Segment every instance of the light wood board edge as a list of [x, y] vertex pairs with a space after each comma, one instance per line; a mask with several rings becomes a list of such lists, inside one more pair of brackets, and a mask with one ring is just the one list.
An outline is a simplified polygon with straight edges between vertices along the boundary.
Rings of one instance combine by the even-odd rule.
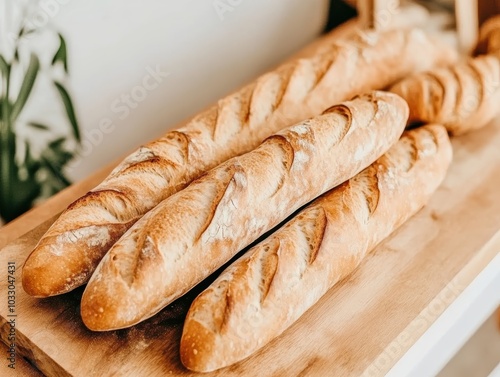
[[487, 242], [459, 272], [432, 300], [426, 308], [422, 310], [394, 340], [388, 345], [384, 349], [380, 354], [365, 370], [360, 376], [367, 377], [377, 375], [373, 373], [387, 374], [391, 369], [411, 347], [432, 325], [448, 307], [471, 283], [488, 265], [498, 253], [500, 249], [500, 230]]

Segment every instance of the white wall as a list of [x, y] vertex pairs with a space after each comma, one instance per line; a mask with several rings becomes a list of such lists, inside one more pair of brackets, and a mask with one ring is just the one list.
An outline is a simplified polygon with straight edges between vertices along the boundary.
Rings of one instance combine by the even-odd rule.
[[[84, 136], [83, 158], [71, 167], [69, 174], [77, 181], [99, 168], [131, 151], [140, 144], [161, 135], [167, 130], [273, 66], [311, 40], [323, 29], [327, 13], [327, 0], [136, 0], [48, 0], [42, 3], [48, 16], [38, 15], [34, 22], [43, 23], [46, 17], [49, 26], [61, 31], [68, 42], [71, 78], [69, 83]], [[155, 78], [149, 71], [159, 71]], [[50, 41], [50, 49], [54, 48], [55, 41]], [[104, 127], [104, 132], [98, 131], [100, 125]]]

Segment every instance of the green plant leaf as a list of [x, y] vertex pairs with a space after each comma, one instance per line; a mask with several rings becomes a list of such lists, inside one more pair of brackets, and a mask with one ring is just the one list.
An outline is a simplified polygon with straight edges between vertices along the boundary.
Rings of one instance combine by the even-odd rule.
[[24, 78], [17, 98], [12, 107], [10, 118], [11, 123], [14, 125], [17, 118], [24, 107], [30, 95], [37, 76], [39, 71], [40, 65], [38, 58], [34, 53], [31, 56], [29, 65]]
[[49, 143], [48, 147], [50, 150], [57, 151], [56, 153], [62, 150], [63, 145], [66, 140], [66, 138], [65, 137], [61, 137], [54, 140]]
[[2, 139], [2, 144], [0, 148], [0, 216], [7, 221], [10, 221], [27, 211], [32, 206], [33, 202], [40, 193], [40, 186], [34, 179], [34, 175], [28, 175], [27, 179], [23, 180], [20, 179], [20, 169], [15, 160], [15, 135], [11, 130], [7, 130]]
[[61, 147], [54, 149], [49, 149], [43, 152], [41, 157], [50, 162], [52, 166], [56, 167], [61, 170], [62, 170], [67, 162], [72, 158], [72, 154], [65, 149]]
[[50, 172], [53, 176], [55, 178], [65, 187], [66, 187], [72, 184], [71, 183], [67, 177], [66, 177], [62, 171], [61, 166], [60, 166], [52, 161], [44, 157], [42, 157], [42, 162], [43, 160], [44, 165]]
[[67, 54], [67, 50], [66, 43], [63, 37], [59, 32], [58, 34], [60, 43], [57, 51], [52, 60], [52, 65], [54, 65], [60, 62], [63, 64], [64, 69], [66, 73], [68, 73]]
[[65, 166], [74, 156], [74, 154], [66, 149], [64, 145], [66, 139], [63, 137], [55, 140], [49, 143], [48, 147], [42, 152], [42, 156], [51, 161], [53, 165], [57, 165], [61, 168]]
[[[40, 160], [52, 179], [48, 179], [46, 183], [54, 189], [58, 188], [60, 189], [69, 186], [71, 183], [69, 179], [63, 174], [63, 167], [73, 158], [73, 154], [64, 147], [66, 139], [63, 137], [50, 142], [46, 149], [42, 152]], [[58, 182], [53, 182], [55, 180]]]
[[7, 76], [9, 73], [10, 67], [8, 63], [7, 63], [5, 59], [1, 54], [0, 57], [0, 71], [1, 71], [3, 75]]
[[80, 133], [78, 124], [73, 105], [70, 97], [67, 91], [61, 83], [55, 81], [54, 83], [59, 93], [65, 107], [66, 112], [69, 120], [71, 124], [74, 137], [79, 143], [81, 140]]
[[[0, 205], [1, 217], [9, 221], [11, 214], [13, 188], [17, 179], [17, 172], [14, 159], [15, 153], [15, 136], [7, 123], [3, 119], [0, 123]], [[2, 105], [5, 106], [5, 101]]]
[[50, 130], [50, 127], [47, 126], [39, 123], [33, 122], [29, 122], [28, 125], [32, 127], [37, 129], [46, 131]]
[[35, 160], [32, 155], [31, 152], [31, 148], [30, 144], [26, 141], [25, 142], [25, 152], [24, 165], [26, 168], [30, 176], [34, 176], [36, 172], [40, 167], [40, 165], [39, 161]]

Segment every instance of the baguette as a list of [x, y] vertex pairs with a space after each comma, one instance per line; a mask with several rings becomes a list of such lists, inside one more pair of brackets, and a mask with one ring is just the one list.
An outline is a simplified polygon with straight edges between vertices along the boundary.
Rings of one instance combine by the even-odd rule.
[[208, 372], [233, 364], [249, 356], [282, 333], [313, 305], [334, 285], [352, 272], [375, 246], [424, 206], [444, 178], [452, 156], [452, 149], [445, 128], [435, 125], [407, 131], [400, 141], [376, 162], [346, 183], [330, 191], [310, 204], [284, 226], [232, 264], [203, 292], [193, 301], [185, 320], [180, 346], [181, 361], [188, 369], [199, 372]]
[[320, 113], [330, 106], [372, 89], [384, 88], [410, 73], [427, 69], [437, 64], [450, 64], [456, 57], [453, 51], [430, 39], [420, 30], [378, 33], [364, 33], [347, 42], [325, 45], [317, 55], [284, 65], [237, 92], [219, 101], [217, 105], [193, 119], [184, 127], [167, 133], [164, 137], [140, 148], [126, 159], [96, 188], [70, 205], [41, 239], [24, 265], [22, 279], [24, 290], [32, 296], [43, 297], [65, 293], [87, 282], [94, 269], [106, 252], [138, 219], [164, 199], [184, 188], [193, 180], [229, 158], [248, 152], [256, 147], [267, 137], [287, 126]]
[[475, 51], [475, 55], [486, 54], [500, 54], [500, 14], [489, 19], [482, 25], [480, 29], [479, 38]]
[[110, 250], [102, 260], [88, 284], [82, 297], [81, 310], [82, 319], [89, 329], [100, 331], [128, 327], [148, 318], [185, 293], [225, 263], [239, 251], [276, 225], [301, 206], [335, 186], [345, 181], [373, 162], [398, 140], [404, 129], [408, 114], [407, 104], [398, 96], [391, 93], [375, 92], [328, 109], [323, 115], [303, 121], [268, 138], [256, 149], [246, 154], [229, 160], [210, 171], [183, 190], [162, 202], [134, 225]]
[[394, 85], [390, 90], [406, 99], [410, 108], [410, 122], [438, 123], [444, 125], [451, 134], [458, 135], [484, 127], [499, 113], [500, 93], [500, 56], [488, 55], [475, 58], [449, 68], [439, 68], [428, 72], [416, 74]]

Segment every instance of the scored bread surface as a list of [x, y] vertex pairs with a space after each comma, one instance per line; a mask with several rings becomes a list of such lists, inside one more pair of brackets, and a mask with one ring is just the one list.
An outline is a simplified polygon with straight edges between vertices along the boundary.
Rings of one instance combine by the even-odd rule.
[[489, 19], [481, 26], [479, 35], [479, 39], [476, 47], [475, 54], [500, 54], [500, 14]]
[[408, 102], [410, 109], [410, 122], [438, 123], [444, 125], [451, 134], [458, 135], [484, 127], [500, 112], [500, 55], [488, 55], [475, 58], [448, 68], [438, 68], [431, 71], [416, 74], [392, 86], [391, 91], [400, 95]]
[[180, 347], [181, 360], [186, 367], [194, 371], [207, 372], [230, 365], [247, 357], [282, 333], [336, 283], [351, 273], [361, 262], [368, 252], [410, 217], [423, 207], [443, 180], [452, 157], [451, 145], [444, 126], [432, 125], [408, 132], [381, 158], [350, 180], [315, 200], [279, 230], [254, 247], [225, 270], [192, 304], [185, 321]]
[[268, 138], [255, 150], [229, 160], [208, 172], [185, 189], [168, 198], [143, 217], [116, 243], [102, 260], [88, 284], [82, 298], [81, 312], [84, 323], [92, 330], [108, 330], [130, 326], [151, 316], [220, 267], [239, 251], [283, 220], [301, 206], [328, 190], [352, 177], [373, 162], [398, 140], [404, 129], [408, 115], [407, 104], [398, 96], [392, 93], [374, 92], [328, 109], [323, 115], [303, 121]]

